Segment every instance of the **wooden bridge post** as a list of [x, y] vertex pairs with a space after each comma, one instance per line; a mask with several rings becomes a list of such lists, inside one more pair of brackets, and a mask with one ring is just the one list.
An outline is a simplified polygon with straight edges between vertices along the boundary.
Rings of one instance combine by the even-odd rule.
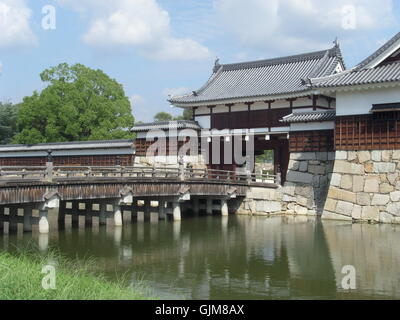
[[4, 230], [4, 209], [6, 209], [2, 206], [0, 206], [0, 232], [1, 234]]
[[161, 220], [165, 220], [166, 218], [166, 210], [165, 205], [166, 207], [166, 201], [163, 199], [159, 199], [158, 203], [159, 207], [159, 219]]
[[123, 222], [122, 215], [121, 207], [119, 203], [120, 202], [115, 202], [113, 206], [113, 217], [114, 225], [115, 227], [119, 227], [123, 226]]
[[85, 228], [88, 227], [92, 227], [93, 224], [92, 219], [93, 207], [93, 203], [89, 201], [85, 202]]
[[207, 197], [206, 202], [206, 214], [208, 215], [212, 215], [213, 213], [213, 199], [211, 197]]
[[24, 209], [23, 224], [23, 231], [24, 233], [31, 232], [32, 230], [32, 212], [33, 208], [32, 205], [25, 205], [23, 211]]
[[131, 207], [131, 223], [136, 222], [137, 222], [138, 218], [138, 210], [137, 199], [133, 199], [133, 201]]
[[193, 211], [196, 216], [199, 215], [200, 210], [200, 206], [199, 199], [200, 198], [196, 197], [194, 198], [193, 199]]
[[178, 200], [174, 200], [172, 203], [173, 213], [173, 220], [176, 221], [181, 221], [181, 211], [180, 202]]
[[100, 208], [99, 215], [99, 225], [101, 226], [105, 226], [107, 223], [107, 203], [105, 201], [101, 201], [99, 205], [99, 210]]
[[39, 212], [39, 233], [41, 234], [45, 234], [49, 233], [49, 228], [48, 215], [48, 211], [43, 209], [40, 209]]
[[79, 227], [79, 200], [72, 202], [71, 216], [71, 220], [72, 226], [73, 228], [78, 227]]
[[61, 200], [58, 212], [58, 219], [57, 217], [58, 225], [58, 229], [61, 230], [65, 229], [65, 218], [66, 206], [66, 202]]
[[14, 206], [10, 206], [9, 211], [9, 233], [16, 233], [18, 230], [18, 207]]
[[150, 215], [151, 203], [151, 199], [146, 199], [144, 205], [144, 220], [146, 221], [150, 221]]
[[229, 215], [228, 204], [227, 200], [226, 198], [222, 198], [221, 201], [221, 215], [223, 216], [227, 216]]

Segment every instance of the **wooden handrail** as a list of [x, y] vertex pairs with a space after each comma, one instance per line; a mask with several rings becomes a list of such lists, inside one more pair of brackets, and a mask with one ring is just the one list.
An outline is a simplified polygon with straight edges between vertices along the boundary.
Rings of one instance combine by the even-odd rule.
[[55, 166], [49, 169], [41, 166], [34, 167], [9, 166], [5, 167], [0, 167], [0, 181], [33, 178], [39, 176], [40, 180], [63, 179], [68, 179], [87, 178], [91, 179], [102, 178], [116, 178], [120, 177], [142, 179], [153, 179], [200, 180], [231, 182], [238, 182], [250, 184], [254, 183], [269, 184], [274, 184], [279, 183], [279, 176], [267, 174], [242, 174], [235, 171], [212, 169], [176, 168], [161, 168], [141, 166], [137, 167], [129, 166], [115, 166], [111, 167], [91, 166]]

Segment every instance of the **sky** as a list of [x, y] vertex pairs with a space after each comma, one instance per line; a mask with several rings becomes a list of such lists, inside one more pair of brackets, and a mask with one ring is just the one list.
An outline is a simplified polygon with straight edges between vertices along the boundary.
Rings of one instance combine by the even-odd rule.
[[148, 0], [0, 0], [0, 101], [20, 102], [26, 96], [32, 95], [34, 90], [42, 90], [44, 86], [39, 77], [40, 73], [47, 68], [66, 62], [70, 64], [81, 63], [89, 67], [102, 70], [123, 85], [126, 93], [132, 104], [133, 113], [138, 121], [151, 121], [157, 112], [165, 111], [178, 116], [183, 110], [171, 107], [167, 101], [169, 95], [179, 95], [199, 89], [210, 76], [217, 56], [221, 64], [270, 58], [332, 48], [335, 37], [339, 40], [347, 68], [353, 67], [400, 31], [400, 0]]

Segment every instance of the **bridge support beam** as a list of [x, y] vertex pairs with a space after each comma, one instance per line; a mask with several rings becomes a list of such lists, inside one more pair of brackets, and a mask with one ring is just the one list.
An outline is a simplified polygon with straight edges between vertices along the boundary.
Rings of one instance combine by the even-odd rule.
[[150, 221], [151, 219], [150, 210], [151, 212], [151, 201], [150, 199], [146, 199], [144, 203], [144, 220], [146, 221]]
[[212, 215], [213, 213], [213, 199], [210, 197], [209, 196], [206, 200], [206, 214], [208, 215]]
[[228, 207], [228, 203], [226, 198], [222, 198], [224, 199], [221, 199], [221, 215], [224, 216], [228, 216], [229, 214]]
[[85, 227], [92, 227], [93, 222], [92, 221], [93, 203], [91, 202], [86, 202], [85, 205]]
[[2, 233], [4, 229], [4, 212], [5, 208], [4, 207], [0, 207], [0, 233]]
[[137, 200], [133, 200], [131, 207], [131, 223], [136, 222], [137, 222], [138, 218], [138, 209]]
[[13, 206], [9, 208], [9, 233], [16, 233], [18, 230], [18, 208], [14, 206]]
[[113, 208], [113, 217], [114, 225], [115, 227], [119, 227], [123, 226], [123, 222], [121, 208], [119, 204], [115, 204]]
[[61, 230], [65, 229], [65, 213], [67, 209], [66, 208], [66, 204], [68, 204], [64, 201], [63, 200], [60, 204], [58, 212], [58, 229]]
[[199, 215], [200, 209], [200, 207], [199, 198], [195, 197], [194, 199], [193, 197], [193, 211], [196, 216]]
[[39, 233], [42, 234], [48, 234], [49, 232], [48, 212], [47, 210], [46, 210], [39, 210]]
[[160, 199], [158, 202], [159, 215], [159, 219], [161, 220], [165, 220], [166, 218], [166, 201], [164, 199]]
[[73, 228], [78, 227], [79, 227], [79, 201], [73, 201], [72, 203], [72, 207], [71, 220], [72, 226]]
[[175, 200], [172, 202], [173, 216], [173, 220], [176, 221], [181, 221], [181, 211], [180, 202]]
[[23, 222], [23, 231], [24, 233], [33, 231], [32, 230], [32, 213], [33, 207], [29, 205], [26, 205], [23, 210], [24, 211]]
[[105, 226], [107, 223], [107, 203], [103, 201], [99, 205], [99, 225], [101, 226]]

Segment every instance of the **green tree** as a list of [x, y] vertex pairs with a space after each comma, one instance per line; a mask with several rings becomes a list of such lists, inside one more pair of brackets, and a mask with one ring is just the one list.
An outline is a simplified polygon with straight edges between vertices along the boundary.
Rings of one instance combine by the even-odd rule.
[[166, 112], [158, 112], [154, 117], [154, 121], [157, 122], [170, 121], [174, 120], [173, 116], [170, 114]]
[[6, 144], [10, 142], [12, 138], [15, 134], [17, 130], [17, 125], [16, 127], [17, 119], [17, 106], [10, 103], [0, 103], [0, 144]]
[[94, 70], [80, 64], [69, 66], [66, 62], [55, 67], [43, 71], [40, 75], [42, 81], [49, 85], [39, 93], [35, 91], [32, 96], [24, 98], [18, 113], [18, 132], [13, 142], [28, 144], [46, 142], [79, 141], [111, 139], [120, 139], [134, 137], [128, 129], [134, 125], [134, 118], [131, 111], [131, 106], [128, 98], [125, 94], [122, 85], [112, 79], [100, 70]]

